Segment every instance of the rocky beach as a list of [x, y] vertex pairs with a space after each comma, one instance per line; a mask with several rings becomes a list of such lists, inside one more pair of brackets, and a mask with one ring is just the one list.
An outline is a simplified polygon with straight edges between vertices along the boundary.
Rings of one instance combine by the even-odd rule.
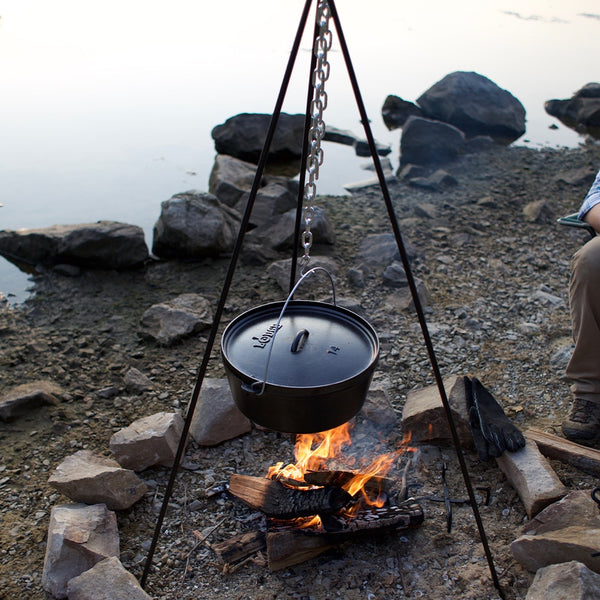
[[[600, 163], [600, 146], [590, 141], [575, 149], [501, 148], [461, 157], [445, 167], [457, 183], [439, 192], [390, 178], [390, 190], [403, 238], [412, 250], [412, 270], [426, 288], [425, 314], [442, 374], [476, 376], [492, 391], [511, 420], [522, 430], [534, 427], [560, 436], [560, 425], [569, 408], [569, 389], [563, 373], [572, 345], [567, 292], [570, 256], [587, 239], [584, 231], [556, 224], [557, 218], [576, 211]], [[17, 307], [4, 304], [0, 313], [1, 392], [5, 394], [16, 385], [43, 380], [54, 386], [55, 402], [30, 409], [26, 414], [0, 424], [0, 511], [2, 515], [0, 562], [0, 598], [46, 599], [41, 582], [49, 515], [53, 506], [70, 501], [47, 484], [51, 473], [64, 458], [83, 448], [108, 457], [110, 436], [136, 419], [161, 411], [186, 410], [206, 341], [205, 333], [195, 334], [166, 347], [142, 335], [140, 318], [150, 306], [193, 291], [216, 305], [228, 262], [227, 256], [196, 261], [150, 259], [143, 268], [125, 271], [85, 270], [69, 274], [48, 268], [33, 275], [31, 298]], [[343, 546], [306, 563], [271, 573], [259, 558], [228, 572], [204, 540], [216, 542], [248, 529], [257, 516], [225, 492], [211, 492], [236, 472], [262, 476], [273, 462], [293, 459], [293, 441], [287, 436], [254, 428], [250, 433], [211, 447], [190, 443], [177, 481], [146, 589], [156, 599], [378, 598], [497, 599], [468, 503], [455, 505], [453, 531], [447, 532], [443, 505], [424, 502], [425, 520], [420, 529]], [[373, 384], [383, 385], [399, 418], [408, 393], [434, 383], [418, 322], [400, 285], [383, 276], [384, 266], [367, 266], [360, 248], [367, 235], [391, 232], [378, 185], [357, 188], [347, 196], [317, 198], [335, 233], [335, 243], [313, 247], [313, 256], [326, 256], [335, 262], [338, 294], [368, 317], [380, 336], [381, 354]], [[509, 548], [528, 519], [522, 502], [494, 460], [482, 463], [474, 452], [465, 451], [472, 481], [490, 489], [490, 500], [480, 508], [501, 584], [508, 600], [524, 599], [534, 576], [516, 561]], [[130, 510], [118, 511], [121, 563], [138, 578], [141, 574], [170, 469], [153, 467], [140, 473], [149, 490]], [[249, 256], [236, 270], [222, 325], [252, 306], [281, 298], [284, 293], [261, 261]], [[561, 461], [550, 462], [568, 490], [591, 489], [595, 478]], [[453, 447], [439, 448], [448, 464], [449, 483], [453, 496], [466, 496]], [[400, 421], [392, 430], [356, 429], [356, 444], [380, 436], [392, 447], [402, 435]], [[123, 377], [133, 367], [152, 381], [146, 390], [127, 388]], [[419, 493], [441, 493], [439, 472], [432, 470]], [[207, 373], [213, 378], [225, 377], [217, 347]], [[328, 290], [309, 286], [306, 297], [325, 298]]]

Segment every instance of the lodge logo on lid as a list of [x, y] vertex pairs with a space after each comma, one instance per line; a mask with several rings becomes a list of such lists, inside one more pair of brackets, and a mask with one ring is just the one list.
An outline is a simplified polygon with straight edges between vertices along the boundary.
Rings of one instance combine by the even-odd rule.
[[252, 346], [255, 348], [264, 349], [271, 340], [275, 334], [276, 330], [281, 329], [283, 325], [280, 324], [278, 328], [276, 324], [272, 324], [260, 337], [253, 336], [252, 338], [256, 343]]

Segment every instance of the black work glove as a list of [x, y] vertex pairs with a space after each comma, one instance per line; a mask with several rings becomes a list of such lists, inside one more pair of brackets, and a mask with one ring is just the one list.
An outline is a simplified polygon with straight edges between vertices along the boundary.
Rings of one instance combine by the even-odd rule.
[[471, 430], [477, 432], [473, 434], [475, 439], [476, 435], [482, 437], [486, 444], [485, 449], [483, 442], [474, 441], [480, 457], [484, 460], [499, 456], [506, 450], [513, 452], [525, 446], [525, 439], [520, 430], [508, 419], [502, 408], [487, 389], [481, 383], [478, 379], [473, 378], [470, 383], [470, 395], [466, 384], [467, 400]]
[[467, 408], [469, 419], [469, 425], [477, 452], [481, 460], [488, 462], [492, 458], [500, 455], [500, 453], [495, 445], [489, 443], [483, 435], [481, 428], [478, 414], [473, 402], [472, 383], [470, 379], [465, 376], [464, 379]]

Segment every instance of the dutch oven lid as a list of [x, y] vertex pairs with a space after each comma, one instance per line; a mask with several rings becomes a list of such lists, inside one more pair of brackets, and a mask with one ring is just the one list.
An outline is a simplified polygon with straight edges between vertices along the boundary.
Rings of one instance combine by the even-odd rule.
[[[309, 301], [293, 301], [288, 304], [275, 337], [266, 379], [268, 385], [302, 388], [326, 386], [347, 380], [362, 373], [377, 360], [379, 349], [377, 336], [369, 323], [351, 311], [331, 304]], [[221, 347], [225, 362], [235, 371], [257, 381], [263, 381], [270, 344], [284, 303], [277, 302], [256, 307], [239, 316], [228, 325], [222, 336]]]

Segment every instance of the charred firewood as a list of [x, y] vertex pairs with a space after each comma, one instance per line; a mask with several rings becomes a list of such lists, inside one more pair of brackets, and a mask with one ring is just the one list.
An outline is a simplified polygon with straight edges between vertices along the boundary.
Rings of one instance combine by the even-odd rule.
[[424, 516], [421, 506], [411, 499], [398, 506], [363, 510], [353, 517], [345, 517], [338, 514], [321, 515], [322, 529], [316, 530], [311, 528], [299, 529], [294, 523], [271, 520], [267, 520], [268, 531], [266, 540], [268, 564], [271, 571], [275, 571], [307, 561], [336, 546], [365, 534], [383, 534], [418, 526], [423, 522]]
[[308, 490], [299, 490], [287, 488], [279, 482], [265, 478], [234, 474], [230, 480], [230, 493], [254, 508], [262, 511], [268, 516], [283, 519], [287, 519], [318, 514], [327, 514], [338, 511], [346, 506], [352, 501], [352, 497], [341, 488], [330, 486]]
[[265, 533], [258, 531], [254, 531], [244, 533], [224, 541], [211, 544], [211, 548], [225, 564], [235, 565], [243, 561], [249, 557], [266, 548], [266, 542]]

